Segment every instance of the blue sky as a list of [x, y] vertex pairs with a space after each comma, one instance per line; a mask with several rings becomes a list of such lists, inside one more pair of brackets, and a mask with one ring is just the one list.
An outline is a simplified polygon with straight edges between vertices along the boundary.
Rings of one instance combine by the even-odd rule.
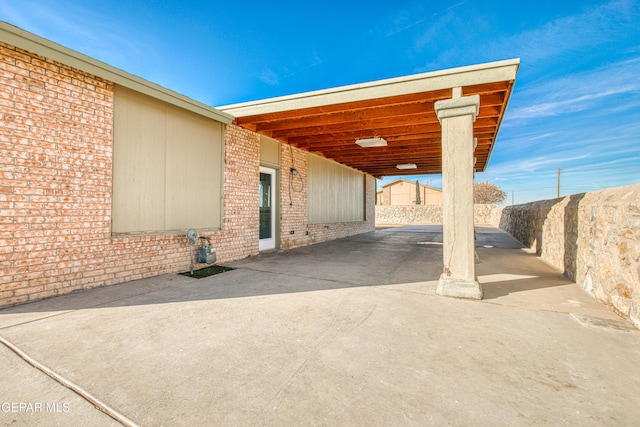
[[[516, 57], [521, 59], [517, 82], [486, 172], [476, 174], [476, 180], [499, 184], [518, 203], [557, 196], [557, 168], [561, 168], [561, 195], [565, 195], [640, 182], [640, 0], [524, 2], [500, 0], [434, 1], [393, 1], [253, 2], [122, 0], [91, 2], [84, 0], [22, 0], [0, 2], [0, 19], [7, 22], [210, 105], [215, 106]], [[440, 187], [440, 176], [407, 177]]]

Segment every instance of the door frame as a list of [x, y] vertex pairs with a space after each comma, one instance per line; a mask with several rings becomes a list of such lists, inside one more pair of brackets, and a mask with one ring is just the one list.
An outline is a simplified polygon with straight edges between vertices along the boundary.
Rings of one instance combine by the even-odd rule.
[[269, 167], [260, 166], [260, 174], [269, 174], [271, 178], [271, 237], [266, 239], [259, 239], [259, 251], [276, 249], [277, 239], [276, 227], [278, 210], [277, 185], [277, 170]]

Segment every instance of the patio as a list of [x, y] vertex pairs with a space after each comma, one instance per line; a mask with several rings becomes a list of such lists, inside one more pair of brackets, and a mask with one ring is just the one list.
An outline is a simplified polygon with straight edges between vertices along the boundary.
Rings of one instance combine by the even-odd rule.
[[[37, 370], [2, 344], [0, 424], [88, 425], [248, 425], [633, 425], [640, 416], [637, 400], [640, 390], [640, 332], [526, 250], [509, 235], [495, 228], [477, 228], [478, 278], [484, 289], [484, 300], [476, 301], [436, 296], [435, 290], [442, 266], [442, 228], [436, 225], [380, 228], [373, 232], [278, 253], [264, 254], [230, 264], [236, 270], [199, 280], [174, 274], [81, 292], [0, 311], [0, 336], [31, 359], [83, 390], [93, 403]], [[42, 403], [42, 411], [12, 410], [14, 405]], [[117, 421], [94, 407], [96, 403], [112, 409]]]

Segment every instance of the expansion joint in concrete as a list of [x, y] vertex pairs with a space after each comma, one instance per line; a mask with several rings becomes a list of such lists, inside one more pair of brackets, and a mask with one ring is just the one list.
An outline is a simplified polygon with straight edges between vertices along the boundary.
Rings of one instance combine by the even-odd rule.
[[13, 344], [4, 338], [0, 336], [0, 343], [10, 350], [27, 363], [36, 369], [40, 371], [61, 385], [74, 392], [79, 396], [90, 403], [97, 409], [126, 427], [138, 427], [138, 425], [119, 412], [97, 398], [84, 389], [37, 361]]

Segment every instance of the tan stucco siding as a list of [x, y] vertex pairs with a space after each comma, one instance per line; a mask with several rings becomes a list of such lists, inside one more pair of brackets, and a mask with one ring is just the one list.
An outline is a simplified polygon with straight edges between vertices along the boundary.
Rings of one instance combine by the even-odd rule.
[[422, 191], [421, 198], [422, 196], [421, 204], [426, 205], [442, 205], [442, 191], [434, 189], [427, 187], [422, 187]]
[[308, 212], [309, 222], [313, 224], [322, 223], [360, 221], [365, 219], [364, 205], [365, 201], [365, 187], [364, 174], [360, 172], [313, 154], [308, 154], [308, 186], [309, 190], [308, 201]]
[[113, 208], [112, 232], [119, 233], [168, 231], [192, 228], [220, 230], [222, 213], [223, 125], [216, 121], [116, 85], [114, 115]]
[[281, 142], [277, 140], [260, 135], [260, 161], [262, 165], [279, 168], [280, 164], [280, 148]]

